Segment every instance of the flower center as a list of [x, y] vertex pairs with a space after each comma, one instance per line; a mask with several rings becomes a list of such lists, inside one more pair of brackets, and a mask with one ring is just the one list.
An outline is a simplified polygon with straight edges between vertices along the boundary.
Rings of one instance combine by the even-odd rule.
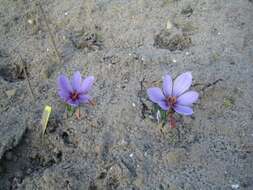
[[176, 96], [169, 96], [171, 97], [166, 97], [166, 101], [167, 105], [172, 107], [173, 106], [175, 105], [177, 100]]
[[74, 101], [78, 99], [79, 99], [79, 93], [76, 91], [72, 92], [71, 92], [70, 96], [73, 101]]

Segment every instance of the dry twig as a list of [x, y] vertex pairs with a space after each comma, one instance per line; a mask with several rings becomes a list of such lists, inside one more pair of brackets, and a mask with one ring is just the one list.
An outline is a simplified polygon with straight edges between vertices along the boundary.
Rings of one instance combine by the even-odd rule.
[[35, 99], [33, 91], [31, 87], [31, 84], [29, 79], [28, 76], [25, 65], [25, 62], [20, 54], [21, 53], [16, 52], [19, 58], [20, 58], [20, 62], [22, 67], [23, 73], [24, 71], [25, 79], [26, 79], [28, 88], [31, 96], [33, 100], [34, 103], [35, 101]]
[[48, 30], [48, 31], [50, 38], [52, 44], [56, 55], [58, 59], [58, 62], [61, 63], [61, 57], [56, 45], [55, 39], [51, 30], [49, 26], [49, 23], [47, 19], [46, 15], [42, 6], [40, 3], [41, 2], [38, 2], [38, 6], [42, 14], [42, 16]]

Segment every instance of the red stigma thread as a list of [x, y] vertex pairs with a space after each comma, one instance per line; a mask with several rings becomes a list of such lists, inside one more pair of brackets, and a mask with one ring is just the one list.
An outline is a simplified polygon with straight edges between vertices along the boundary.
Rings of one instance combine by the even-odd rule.
[[169, 128], [175, 128], [176, 126], [176, 121], [174, 117], [173, 118], [173, 113], [171, 112], [168, 113], [169, 124]]
[[78, 98], [79, 100], [79, 94], [75, 91], [71, 93], [70, 96], [73, 101], [77, 100]]

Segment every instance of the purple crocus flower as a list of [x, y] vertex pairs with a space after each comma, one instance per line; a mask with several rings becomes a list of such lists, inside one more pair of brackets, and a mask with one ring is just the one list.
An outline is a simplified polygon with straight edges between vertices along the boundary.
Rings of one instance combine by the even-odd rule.
[[198, 100], [198, 93], [194, 91], [187, 91], [190, 87], [192, 83], [192, 77], [191, 72], [187, 72], [180, 75], [175, 79], [174, 84], [173, 84], [171, 76], [168, 74], [165, 75], [163, 82], [163, 89], [161, 90], [160, 88], [154, 87], [148, 89], [147, 92], [148, 95], [150, 100], [159, 105], [163, 110], [167, 111], [171, 109], [180, 114], [185, 115], [191, 115], [193, 114], [192, 105], [194, 103]]
[[61, 75], [59, 76], [57, 81], [59, 90], [58, 93], [61, 99], [68, 104], [74, 107], [76, 107], [80, 105], [82, 103], [89, 103], [91, 102], [91, 98], [88, 94], [92, 86], [94, 81], [94, 77], [92, 76], [90, 76], [86, 78], [83, 80], [79, 71], [76, 71], [73, 76], [71, 82], [69, 80], [65, 75]]

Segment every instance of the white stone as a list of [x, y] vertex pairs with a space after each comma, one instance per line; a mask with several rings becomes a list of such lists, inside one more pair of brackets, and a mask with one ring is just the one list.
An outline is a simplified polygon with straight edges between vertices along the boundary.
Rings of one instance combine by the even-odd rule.
[[167, 26], [166, 27], [168, 30], [172, 28], [172, 22], [171, 24], [170, 20], [167, 21]]
[[231, 187], [233, 189], [239, 189], [240, 185], [239, 187], [239, 184], [232, 184]]
[[32, 25], [33, 24], [33, 20], [32, 19], [28, 19], [28, 21], [27, 22]]

